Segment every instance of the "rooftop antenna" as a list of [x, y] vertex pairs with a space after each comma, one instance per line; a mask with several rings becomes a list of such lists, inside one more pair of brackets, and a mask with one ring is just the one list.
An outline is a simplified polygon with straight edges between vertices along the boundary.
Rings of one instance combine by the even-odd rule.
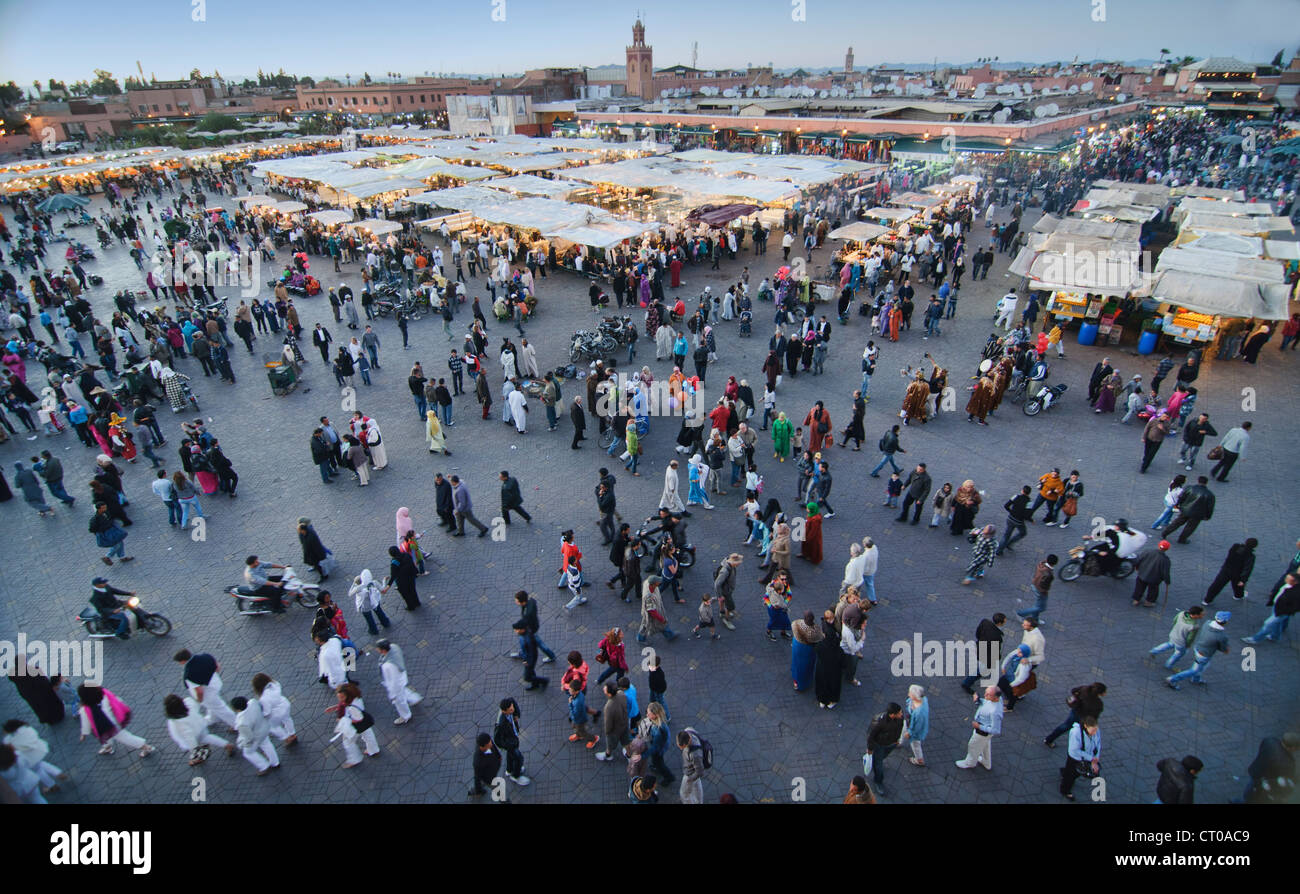
[[692, 57], [691, 66], [693, 69], [698, 67], [698, 41], [692, 43]]

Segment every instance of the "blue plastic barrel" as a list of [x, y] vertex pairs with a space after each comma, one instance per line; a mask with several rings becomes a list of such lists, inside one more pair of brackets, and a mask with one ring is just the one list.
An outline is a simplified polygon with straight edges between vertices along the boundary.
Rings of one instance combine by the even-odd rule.
[[1138, 353], [1142, 355], [1148, 355], [1153, 353], [1156, 349], [1159, 336], [1159, 332], [1144, 330], [1141, 334], [1138, 344]]
[[1098, 324], [1085, 322], [1081, 324], [1078, 336], [1078, 344], [1086, 346], [1090, 346], [1095, 344], [1098, 336]]

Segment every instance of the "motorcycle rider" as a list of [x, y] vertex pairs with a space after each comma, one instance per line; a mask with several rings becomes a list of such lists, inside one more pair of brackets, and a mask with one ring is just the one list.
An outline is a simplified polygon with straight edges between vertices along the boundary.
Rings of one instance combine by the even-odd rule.
[[1148, 536], [1141, 532], [1131, 530], [1126, 519], [1120, 517], [1115, 524], [1108, 527], [1103, 533], [1106, 544], [1098, 548], [1097, 554], [1102, 572], [1108, 575], [1114, 575], [1122, 559], [1132, 559], [1147, 542]]
[[287, 566], [272, 564], [262, 563], [256, 555], [250, 555], [246, 560], [246, 567], [243, 575], [248, 585], [253, 591], [252, 595], [268, 597], [273, 613], [282, 613], [286, 611], [283, 599], [285, 585], [283, 580], [273, 581], [268, 578], [268, 569], [282, 569]]
[[92, 592], [89, 602], [103, 618], [117, 622], [116, 636], [124, 640], [130, 637], [129, 619], [123, 610], [127, 605], [116, 597], [121, 596], [134, 596], [136, 591], [120, 590], [110, 585], [104, 577], [97, 577], [92, 580]]

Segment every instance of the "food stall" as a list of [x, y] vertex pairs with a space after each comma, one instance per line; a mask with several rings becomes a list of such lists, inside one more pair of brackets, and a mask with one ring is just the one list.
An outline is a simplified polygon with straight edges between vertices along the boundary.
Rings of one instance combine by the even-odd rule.
[[1230, 331], [1248, 329], [1251, 322], [1285, 320], [1288, 316], [1288, 284], [1280, 282], [1267, 282], [1210, 275], [1186, 269], [1169, 269], [1157, 274], [1150, 288], [1151, 297], [1158, 303], [1164, 333], [1180, 344], [1208, 346], [1201, 356], [1209, 357], [1221, 339]]
[[846, 244], [835, 254], [835, 263], [836, 267], [845, 263], [853, 263], [867, 258], [871, 251], [870, 244], [875, 240], [890, 233], [890, 228], [864, 221], [857, 221], [831, 231], [827, 237], [832, 240], [843, 240]]
[[1009, 273], [1024, 277], [1029, 288], [1046, 294], [1045, 310], [1059, 321], [1080, 320], [1079, 344], [1090, 345], [1102, 337], [1117, 345], [1123, 334], [1123, 328], [1114, 324], [1121, 300], [1140, 287], [1142, 280], [1139, 267], [1140, 251], [1135, 241], [1054, 232], [1049, 234], [1035, 233], [1009, 266]]

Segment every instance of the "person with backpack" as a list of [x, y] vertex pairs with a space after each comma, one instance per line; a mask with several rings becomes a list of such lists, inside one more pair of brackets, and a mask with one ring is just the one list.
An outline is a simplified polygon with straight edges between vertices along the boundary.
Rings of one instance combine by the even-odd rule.
[[677, 733], [676, 742], [682, 754], [683, 772], [679, 791], [680, 803], [685, 804], [702, 804], [704, 796], [702, 780], [704, 771], [712, 765], [712, 747], [693, 729], [688, 727]]
[[901, 446], [899, 438], [900, 426], [895, 424], [890, 431], [883, 434], [878, 444], [878, 448], [882, 455], [880, 462], [871, 471], [870, 476], [878, 479], [880, 470], [888, 463], [895, 472], [903, 471], [894, 460], [895, 453], [907, 453]]

